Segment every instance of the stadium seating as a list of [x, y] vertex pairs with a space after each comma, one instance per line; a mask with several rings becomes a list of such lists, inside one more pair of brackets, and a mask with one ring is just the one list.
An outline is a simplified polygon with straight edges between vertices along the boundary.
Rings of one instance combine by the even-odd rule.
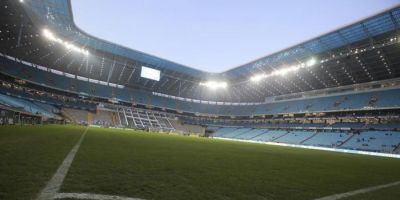
[[249, 128], [239, 128], [241, 129], [237, 129], [233, 131], [226, 133], [223, 135], [221, 136], [223, 137], [230, 138], [234, 138], [241, 135], [246, 133], [247, 132], [251, 131], [251, 129]]
[[[204, 136], [205, 132], [205, 128], [201, 126], [197, 125], [186, 124], [179, 122], [181, 121], [171, 119], [171, 120], [166, 121], [163, 123], [167, 124], [171, 124], [174, 130], [174, 132], [184, 135], [193, 135]], [[167, 120], [164, 118], [159, 118], [160, 122], [161, 121]]]
[[214, 134], [215, 137], [223, 137], [224, 135], [234, 131], [238, 129], [239, 128], [223, 127], [225, 128], [221, 128], [217, 130]]
[[88, 124], [88, 113], [90, 112], [83, 110], [68, 108], [62, 108], [61, 111], [61, 113], [69, 119], [78, 124]]
[[[236, 116], [271, 115], [290, 113], [290, 114], [311, 112], [381, 109], [391, 109], [400, 107], [400, 89], [380, 89], [356, 92], [349, 92], [320, 97], [313, 97], [278, 101], [256, 105], [219, 105], [205, 104], [185, 101], [158, 96], [145, 91], [131, 88], [118, 88], [92, 83], [55, 74], [35, 68], [1, 57], [2, 64], [0, 64], [2, 73], [12, 76], [18, 76], [34, 84], [38, 87], [52, 88], [62, 92], [75, 95], [67, 96], [26, 88], [0, 87], [0, 103], [4, 105], [49, 118], [55, 118], [60, 111], [57, 107], [63, 107], [60, 113], [77, 123], [86, 124], [90, 123], [105, 126], [116, 126], [120, 124], [107, 112], [95, 112], [97, 103], [78, 98], [76, 96], [95, 97], [105, 100], [116, 99], [122, 102], [167, 109], [196, 114], [200, 113], [209, 115]], [[400, 123], [375, 123], [369, 124], [358, 122], [339, 122], [331, 124], [321, 123], [310, 123], [286, 122], [259, 124], [253, 124], [254, 122], [239, 121], [231, 125], [244, 127], [214, 127], [214, 137], [228, 138], [246, 140], [307, 145], [384, 152], [399, 151], [399, 134], [395, 130], [400, 128]], [[133, 121], [129, 122], [125, 126], [140, 128], [158, 128], [164, 130], [173, 130], [174, 128], [170, 121], [164, 116], [158, 116], [152, 111], [141, 110], [133, 112], [131, 117]], [[359, 130], [360, 134], [348, 132], [336, 132], [342, 130]]]
[[289, 133], [288, 132], [288, 131], [273, 130], [269, 130], [264, 133], [253, 138], [251, 138], [251, 140], [256, 141], [260, 141], [265, 142], [274, 141], [274, 140], [283, 136]]
[[235, 136], [234, 138], [246, 140], [249, 140], [261, 135], [267, 132], [267, 130], [263, 129], [253, 129], [251, 130], [246, 132], [242, 134]]
[[337, 128], [361, 128], [365, 126], [365, 124], [361, 123], [336, 123], [332, 125], [332, 127]]
[[311, 137], [315, 134], [316, 134], [315, 132], [301, 131], [293, 131], [286, 135], [275, 140], [273, 141], [281, 143], [295, 144], [299, 144], [303, 141]]
[[221, 127], [219, 128], [213, 127], [213, 130], [216, 130], [213, 137], [219, 137], [235, 139], [258, 141], [259, 142], [272, 142], [290, 144], [296, 144], [334, 148], [338, 148], [358, 150], [391, 153], [400, 146], [400, 132], [392, 131], [363, 131], [359, 133], [342, 132], [330, 131], [326, 132], [304, 131], [288, 131], [282, 130], [260, 129], [256, 129], [233, 127]]
[[30, 101], [12, 97], [0, 94], [0, 104], [11, 107], [19, 109], [23, 109], [26, 112], [34, 114], [43, 116], [47, 118], [58, 118], [58, 116], [53, 112], [57, 110], [57, 109], [52, 107], [49, 105], [45, 106], [42, 104], [38, 103], [34, 103]]
[[102, 126], [108, 127], [111, 126], [116, 126], [115, 122], [113, 122], [112, 115], [112, 113], [111, 112], [103, 111], [97, 111], [97, 112], [92, 114], [92, 124]]
[[[64, 91], [75, 92], [79, 91], [79, 94], [86, 95], [90, 94], [101, 98], [108, 99], [116, 98], [122, 101], [129, 103], [133, 102], [139, 104], [182, 111], [192, 113], [200, 113], [230, 116], [228, 115], [241, 116], [266, 115], [270, 115], [282, 113], [296, 113], [326, 111], [343, 110], [370, 109], [371, 107], [380, 108], [391, 108], [400, 106], [400, 89], [391, 89], [363, 92], [343, 94], [320, 97], [314, 97], [306, 99], [297, 99], [268, 103], [257, 105], [243, 105], [239, 106], [229, 105], [215, 105], [198, 103], [172, 99], [151, 94], [144, 91], [126, 88], [118, 88], [92, 83], [55, 74], [24, 65], [0, 56], [0, 67], [3, 73], [13, 76], [20, 76], [22, 70], [25, 75], [23, 78], [39, 85], [52, 87]], [[376, 99], [371, 106], [371, 97]], [[51, 82], [48, 77], [52, 77]]]
[[378, 124], [369, 124], [365, 125], [366, 128], [381, 129], [387, 130], [392, 129], [400, 129], [400, 124], [398, 123], [382, 123]]
[[345, 141], [351, 136], [351, 133], [333, 132], [320, 132], [308, 140], [303, 143], [305, 145], [319, 146], [328, 147], [336, 147], [340, 145]]
[[341, 146], [343, 148], [360, 150], [364, 150], [380, 152], [392, 152], [400, 143], [400, 134], [399, 132], [387, 131], [369, 131], [365, 132], [361, 132], [360, 134], [354, 134], [354, 136], [347, 142]]
[[118, 126], [134, 128], [143, 129], [147, 129], [155, 131], [164, 131], [168, 132], [174, 130], [174, 128], [168, 116], [164, 113], [157, 112], [149, 110], [143, 109], [139, 109], [131, 107], [126, 107], [118, 106], [115, 111], [118, 118]]

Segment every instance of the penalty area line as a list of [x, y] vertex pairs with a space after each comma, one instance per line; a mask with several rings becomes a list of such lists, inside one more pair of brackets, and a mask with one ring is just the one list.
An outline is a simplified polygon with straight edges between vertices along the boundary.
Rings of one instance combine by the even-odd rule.
[[396, 181], [398, 182], [394, 182], [386, 184], [369, 187], [356, 190], [343, 193], [336, 194], [328, 196], [315, 199], [313, 200], [335, 200], [344, 198], [360, 194], [362, 194], [385, 188], [391, 187], [393, 186], [400, 185], [400, 181]]
[[85, 131], [83, 133], [80, 137], [78, 141], [71, 150], [58, 168], [57, 170], [45, 187], [42, 189], [36, 200], [49, 200], [54, 199], [55, 196], [61, 187], [62, 184], [75, 157], [76, 153], [77, 153], [82, 142], [89, 128], [90, 127], [86, 127]]

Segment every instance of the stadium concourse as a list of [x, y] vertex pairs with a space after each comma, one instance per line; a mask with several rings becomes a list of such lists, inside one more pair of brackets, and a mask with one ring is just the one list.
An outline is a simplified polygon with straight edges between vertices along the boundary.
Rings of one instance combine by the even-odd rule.
[[[213, 139], [267, 144], [291, 147], [301, 153], [304, 149], [313, 149], [400, 158], [400, 6], [395, 7], [318, 37], [221, 73], [209, 73], [166, 60], [94, 37], [81, 30], [74, 24], [70, 0], [23, 0], [17, 1], [5, 0], [0, 2], [0, 125], [35, 125], [58, 124], [57, 129], [64, 126], [81, 134], [65, 140], [75, 145], [70, 152], [61, 152], [66, 158], [37, 199], [135, 199], [116, 195], [102, 195], [94, 193], [58, 193], [59, 189], [82, 142], [85, 137], [98, 137], [86, 133], [89, 129], [70, 125], [74, 124], [114, 131], [128, 129], [179, 135], [193, 135]], [[394, 176], [388, 181], [371, 181], [347, 191], [337, 188], [331, 191], [302, 194], [301, 199], [325, 197], [321, 199], [338, 199], [398, 185]], [[142, 191], [141, 195], [146, 198], [164, 198]], [[79, 177], [79, 170], [73, 169], [71, 173]], [[277, 199], [284, 199], [282, 194], [274, 194]], [[0, 191], [0, 199], [9, 197]], [[180, 199], [170, 194], [167, 199]], [[220, 196], [207, 196], [217, 199], [225, 199]], [[127, 189], [125, 196], [132, 195]], [[241, 199], [240, 195], [229, 198]], [[243, 144], [232, 143], [244, 148]], [[74, 182], [67, 179], [67, 185]]]

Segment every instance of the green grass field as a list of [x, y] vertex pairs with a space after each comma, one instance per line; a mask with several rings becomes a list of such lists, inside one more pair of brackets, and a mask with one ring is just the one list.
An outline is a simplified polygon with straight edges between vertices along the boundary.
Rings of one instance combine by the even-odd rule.
[[[165, 199], [169, 200], [206, 199], [289, 199], [308, 200], [367, 187], [400, 181], [400, 159], [394, 159], [274, 146], [217, 140], [213, 139], [154, 134], [125, 130], [90, 128], [71, 166], [61, 188], [61, 192], [84, 193], [91, 193], [134, 197], [146, 199]], [[0, 200], [35, 199], [37, 195], [46, 184], [85, 129], [84, 127], [70, 126], [16, 126], [12, 127], [0, 127]], [[345, 199], [398, 199], [400, 195], [400, 185], [354, 196]]]

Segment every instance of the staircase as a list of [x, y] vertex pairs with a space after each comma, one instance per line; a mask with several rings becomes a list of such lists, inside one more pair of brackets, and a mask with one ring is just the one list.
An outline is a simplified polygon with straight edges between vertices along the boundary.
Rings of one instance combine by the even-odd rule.
[[318, 134], [318, 132], [315, 133], [309, 137], [300, 142], [299, 144], [302, 144], [306, 141], [312, 138]]
[[61, 114], [64, 118], [69, 120], [70, 122], [77, 123], [76, 120], [72, 119], [74, 118], [72, 117], [71, 116], [66, 110], [62, 109], [60, 111]]
[[331, 109], [335, 109], [339, 107], [343, 102], [347, 100], [347, 97], [342, 97], [342, 98], [336, 101], [331, 107]]
[[394, 148], [393, 153], [398, 154], [400, 154], [400, 142], [395, 149]]
[[61, 114], [67, 118], [70, 119], [71, 122], [79, 124], [79, 123], [83, 123], [87, 124], [88, 116], [88, 111], [74, 109], [68, 108], [62, 108], [61, 110]]
[[264, 131], [266, 132], [263, 132], [259, 134], [257, 134], [256, 136], [246, 139], [248, 140], [252, 140], [252, 139], [264, 134], [268, 132], [269, 131]]
[[288, 132], [284, 134], [269, 141], [272, 141], [270, 142], [276, 141], [276, 140], [285, 136], [289, 134], [291, 132]]
[[139, 109], [131, 107], [120, 107], [116, 109], [116, 113], [118, 117], [122, 120], [121, 125], [132, 128], [146, 129], [154, 131], [163, 131], [168, 132], [174, 130], [174, 128], [171, 123], [168, 117], [165, 113], [161, 113], [149, 110]]
[[356, 134], [352, 134], [351, 136], [344, 141], [339, 145], [336, 147], [340, 147], [347, 142], [352, 139], [355, 135]]
[[249, 132], [253, 130], [251, 129], [249, 130], [248, 130], [244, 132], [240, 133], [237, 135], [232, 136], [232, 138], [235, 138], [239, 136]]

